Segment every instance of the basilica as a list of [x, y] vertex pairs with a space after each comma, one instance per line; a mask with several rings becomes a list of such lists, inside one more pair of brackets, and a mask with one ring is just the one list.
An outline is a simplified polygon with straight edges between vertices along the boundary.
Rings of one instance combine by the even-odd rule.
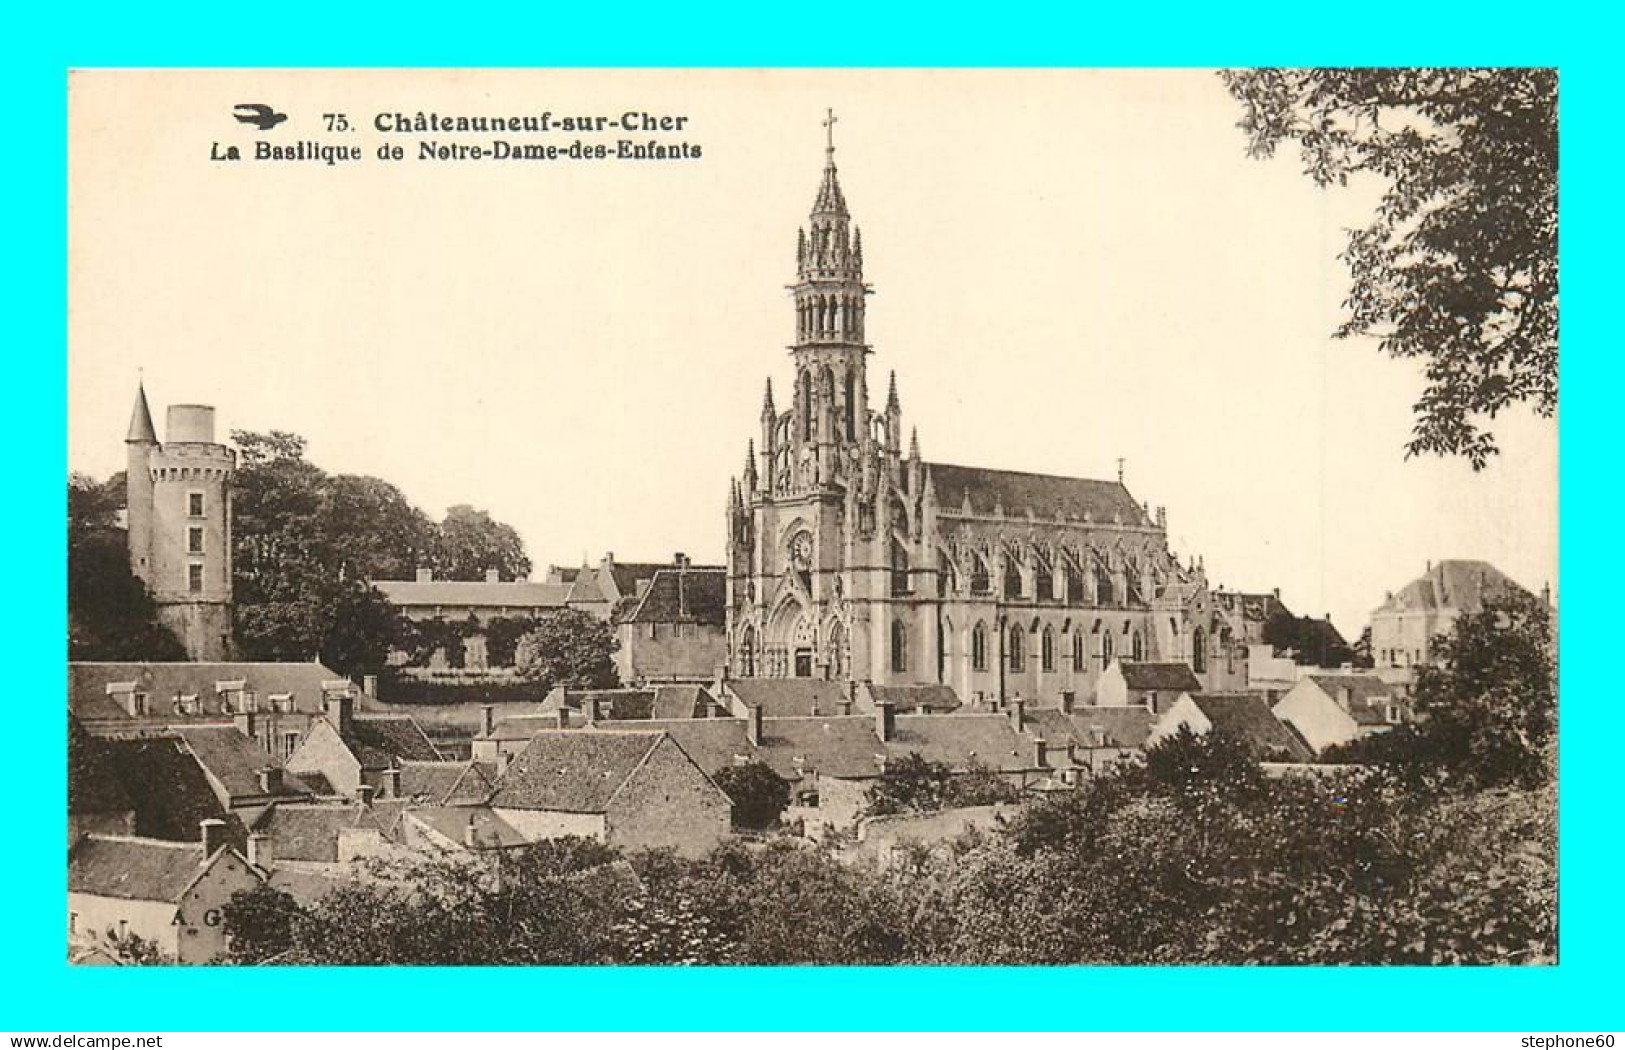
[[1122, 481], [1054, 476], [938, 463], [922, 459], [917, 436], [906, 431], [894, 373], [879, 411], [871, 409], [865, 318], [863, 244], [841, 191], [831, 141], [808, 227], [798, 232], [793, 383], [781, 408], [769, 378], [761, 410], [760, 431], [728, 496], [727, 589], [728, 669], [733, 676], [847, 679], [884, 685], [947, 684], [964, 699], [1094, 697], [1095, 682], [1114, 659], [1186, 662], [1211, 690], [1239, 684], [1232, 630], [1222, 603], [1214, 601], [1200, 563], [1181, 564], [1168, 548], [1165, 511], [1135, 500]]

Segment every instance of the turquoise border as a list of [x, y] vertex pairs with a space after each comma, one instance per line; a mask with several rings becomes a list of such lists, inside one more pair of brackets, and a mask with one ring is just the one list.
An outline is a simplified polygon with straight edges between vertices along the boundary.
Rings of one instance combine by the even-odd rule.
[[[1619, 234], [1615, 172], [1619, 17], [1561, 3], [1165, 4], [1063, 13], [1004, 5], [966, 11], [941, 3], [916, 10], [820, 3], [704, 9], [631, 3], [576, 8], [398, 3], [367, 12], [308, 2], [218, 5], [160, 13], [94, 2], [8, 12], [0, 22], [7, 265], [9, 417], [17, 498], [3, 520], [10, 558], [10, 804], [0, 931], [0, 1028], [48, 1031], [227, 1030], [273, 1025], [309, 1030], [532, 1029], [1293, 1029], [1604, 1030], [1621, 1025], [1614, 971], [1624, 930], [1612, 856], [1621, 840], [1607, 667], [1602, 663], [1609, 505], [1597, 494], [1618, 439], [1606, 426], [1610, 392], [1620, 389], [1618, 357], [1604, 348], [1617, 314], [1606, 282]], [[62, 900], [64, 565], [60, 514], [65, 461], [65, 70], [72, 66], [618, 66], [1446, 64], [1557, 65], [1561, 67], [1563, 284], [1562, 640], [1563, 704], [1561, 965], [1541, 970], [924, 969], [644, 970], [70, 970], [62, 961]]]

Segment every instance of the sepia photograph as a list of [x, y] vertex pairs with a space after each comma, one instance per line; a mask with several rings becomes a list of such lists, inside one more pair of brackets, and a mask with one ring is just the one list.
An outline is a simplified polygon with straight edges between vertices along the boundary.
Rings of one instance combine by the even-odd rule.
[[1547, 67], [1174, 69], [78, 69], [67, 76], [67, 962], [79, 966], [1538, 966], [1558, 964], [1558, 72]]

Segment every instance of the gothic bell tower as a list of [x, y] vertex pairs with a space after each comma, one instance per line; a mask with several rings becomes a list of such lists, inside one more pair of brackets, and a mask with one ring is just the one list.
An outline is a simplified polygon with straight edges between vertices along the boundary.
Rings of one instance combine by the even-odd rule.
[[795, 310], [795, 342], [791, 349], [796, 368], [792, 434], [798, 464], [814, 458], [820, 480], [832, 480], [851, 456], [853, 449], [865, 444], [869, 422], [865, 359], [870, 350], [865, 341], [865, 298], [871, 291], [864, 281], [861, 231], [853, 227], [838, 179], [834, 156], [833, 129], [836, 118], [831, 110], [826, 118], [826, 161], [807, 227], [797, 231], [797, 282], [791, 286]]

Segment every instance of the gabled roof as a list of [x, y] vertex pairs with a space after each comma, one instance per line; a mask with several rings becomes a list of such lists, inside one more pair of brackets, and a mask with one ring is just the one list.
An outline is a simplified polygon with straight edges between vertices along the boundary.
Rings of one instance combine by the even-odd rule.
[[736, 759], [763, 760], [756, 747], [750, 742], [746, 720], [737, 718], [680, 718], [661, 720], [621, 721], [601, 721], [593, 724], [591, 730], [656, 730], [666, 732], [708, 776], [736, 764]]
[[338, 843], [341, 831], [351, 829], [373, 831], [387, 839], [386, 827], [391, 814], [357, 803], [280, 803], [267, 808], [254, 823], [253, 830], [270, 836], [273, 856], [278, 860], [335, 863], [339, 860]]
[[1527, 593], [1516, 583], [1491, 564], [1481, 560], [1444, 560], [1431, 565], [1426, 573], [1404, 586], [1377, 609], [1377, 613], [1449, 609], [1471, 614], [1482, 611], [1484, 602], [1512, 591]]
[[1036, 518], [1047, 520], [1088, 518], [1096, 522], [1113, 522], [1120, 516], [1123, 524], [1151, 525], [1144, 509], [1120, 482], [1106, 481], [934, 463], [924, 465], [937, 494], [940, 513], [951, 517], [960, 513], [967, 493], [973, 514], [990, 515], [999, 507], [1005, 515], [1024, 516], [1030, 508]]
[[438, 806], [460, 803], [477, 803], [489, 796], [492, 785], [475, 763], [468, 761], [429, 761], [405, 760], [400, 763], [400, 793], [403, 798], [419, 799]]
[[1035, 756], [1015, 730], [1009, 717], [1002, 714], [898, 715], [894, 738], [885, 745], [888, 753], [896, 759], [916, 752], [927, 760], [942, 763], [957, 771], [977, 764], [993, 771], [1015, 771], [1033, 768]]
[[1107, 746], [1129, 749], [1143, 748], [1151, 732], [1155, 717], [1148, 707], [1140, 705], [1120, 706], [1077, 706], [1069, 720], [1074, 729], [1077, 742], [1087, 746], [1093, 740], [1093, 730], [1097, 727], [1103, 731]]
[[648, 718], [651, 714], [655, 698], [654, 689], [567, 690], [556, 686], [543, 700], [540, 709], [544, 712], [556, 712], [562, 705], [573, 711], [581, 712], [584, 717], [591, 718], [595, 704], [602, 709], [605, 718], [619, 720]]
[[1169, 692], [1196, 692], [1202, 690], [1202, 684], [1189, 665], [1183, 662], [1142, 662], [1120, 661], [1119, 665], [1125, 682], [1130, 690]]
[[[173, 729], [210, 778], [233, 801], [254, 798], [264, 798], [267, 794], [261, 786], [259, 771], [268, 767], [283, 768], [282, 762], [232, 726], [180, 726]], [[283, 797], [309, 796], [313, 791], [296, 776], [283, 769], [282, 789], [274, 794]]]
[[556, 729], [559, 725], [557, 714], [546, 715], [533, 715], [511, 716], [495, 723], [490, 733], [480, 733], [475, 739], [501, 741], [528, 740], [538, 732], [548, 729]]
[[723, 687], [748, 706], [762, 708], [764, 717], [771, 718], [835, 715], [839, 710], [839, 703], [848, 696], [846, 684], [842, 682], [807, 678], [739, 678], [726, 680]]
[[203, 871], [207, 859], [200, 843], [182, 843], [121, 836], [87, 835], [69, 847], [68, 878], [70, 892], [117, 898], [175, 903]]
[[[340, 679], [337, 673], [318, 663], [238, 662], [197, 663], [187, 662], [71, 662], [68, 666], [69, 706], [76, 715], [87, 720], [131, 720], [128, 712], [107, 697], [107, 686], [112, 683], [135, 682], [137, 691], [147, 694], [150, 715], [168, 722], [219, 719], [222, 714], [217, 687], [218, 683], [242, 681], [257, 697], [258, 710], [266, 711], [272, 694], [290, 694], [296, 712], [320, 713], [322, 700], [322, 682]], [[204, 704], [204, 713], [191, 717], [175, 712], [173, 699], [176, 695], [197, 696]]]
[[416, 721], [408, 715], [355, 715], [351, 721], [351, 733], [344, 740], [365, 770], [387, 769], [401, 760], [436, 761], [444, 759]]
[[528, 842], [521, 834], [488, 807], [482, 805], [418, 807], [407, 811], [406, 819], [418, 821], [458, 846], [465, 846], [468, 826], [474, 825], [475, 849], [505, 848], [523, 846]]
[[1312, 674], [1307, 676], [1329, 696], [1336, 700], [1341, 689], [1348, 689], [1353, 700], [1366, 701], [1374, 699], [1387, 699], [1393, 696], [1393, 689], [1374, 674], [1357, 674]]
[[945, 684], [891, 685], [870, 685], [865, 688], [874, 704], [891, 702], [898, 711], [907, 711], [922, 707], [934, 712], [951, 712], [961, 707], [961, 701], [954, 689]]
[[185, 842], [195, 841], [201, 820], [222, 819], [228, 823], [228, 838], [240, 842], [242, 829], [236, 817], [228, 813], [197, 759], [176, 734], [132, 739], [91, 739], [86, 758], [102, 769], [107, 778], [117, 783], [134, 808], [136, 834], [145, 837]]
[[511, 763], [505, 775], [499, 781], [489, 803], [494, 808], [547, 810], [580, 813], [604, 813], [616, 793], [666, 735], [662, 732], [553, 730], [539, 732]]
[[791, 780], [803, 772], [841, 778], [865, 778], [878, 776], [881, 771], [880, 759], [888, 750], [878, 737], [875, 715], [854, 715], [850, 716], [771, 718], [763, 719], [763, 742], [757, 753], [760, 758], [782, 776]]
[[725, 624], [725, 603], [726, 577], [724, 569], [666, 568], [657, 572], [629, 612], [620, 617], [621, 622], [648, 623], [691, 623], [719, 627]]
[[1310, 761], [1315, 753], [1301, 737], [1272, 713], [1266, 700], [1258, 694], [1198, 694], [1191, 694], [1191, 699], [1217, 732], [1225, 733], [1247, 744], [1259, 757], [1284, 756], [1295, 761]]
[[708, 690], [703, 686], [691, 684], [656, 685], [650, 715], [651, 719], [685, 719], [706, 717], [710, 704], [714, 702]]
[[429, 581], [404, 580], [398, 581], [370, 581], [391, 605], [398, 607], [505, 608], [536, 610], [564, 609], [570, 596], [570, 585], [525, 581], [498, 582], [433, 580]]

